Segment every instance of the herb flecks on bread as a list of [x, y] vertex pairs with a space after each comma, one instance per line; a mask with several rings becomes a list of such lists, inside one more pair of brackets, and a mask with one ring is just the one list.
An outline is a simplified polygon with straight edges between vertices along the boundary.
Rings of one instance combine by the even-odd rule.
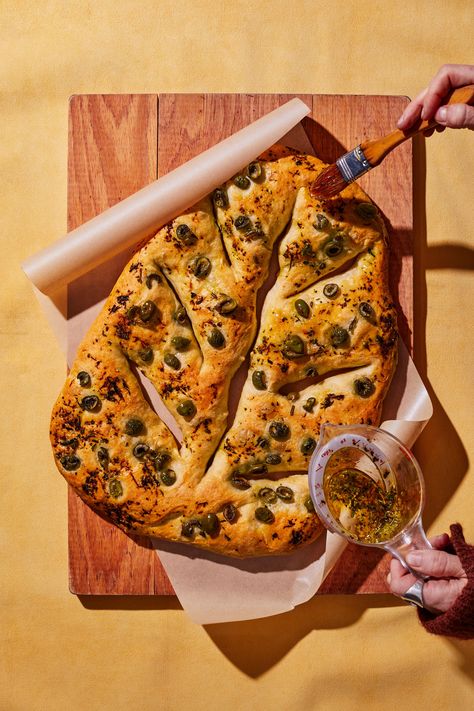
[[[51, 439], [58, 470], [89, 505], [125, 531], [188, 543], [237, 557], [287, 553], [314, 540], [322, 529], [311, 505], [306, 470], [323, 422], [377, 424], [396, 361], [396, 313], [388, 290], [386, 230], [378, 210], [354, 183], [336, 198], [322, 203], [311, 197], [308, 187], [325, 166], [316, 158], [276, 147], [161, 230], [129, 261], [82, 345], [52, 414]], [[181, 429], [183, 439], [180, 444], [147, 401], [137, 378], [137, 369], [149, 379]], [[227, 431], [230, 382], [251, 349], [250, 364], [233, 423]], [[267, 278], [272, 250], [278, 249], [279, 271], [257, 322], [257, 292]]]

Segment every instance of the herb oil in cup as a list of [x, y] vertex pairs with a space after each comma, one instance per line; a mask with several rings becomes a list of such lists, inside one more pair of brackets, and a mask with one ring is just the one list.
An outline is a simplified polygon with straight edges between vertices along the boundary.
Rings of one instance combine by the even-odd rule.
[[380, 547], [388, 551], [410, 570], [406, 557], [409, 550], [431, 547], [423, 529], [422, 518], [425, 490], [422, 472], [414, 456], [398, 438], [382, 429], [367, 425], [336, 425], [326, 422], [321, 425], [318, 445], [309, 463], [309, 487], [316, 514], [328, 529], [360, 545]]
[[329, 511], [333, 517], [352, 538], [363, 543], [375, 544], [389, 540], [402, 530], [409, 521], [410, 516], [404, 515], [402, 498], [398, 494], [395, 486], [386, 490], [366, 473], [354, 468], [348, 468], [333, 472], [324, 482], [324, 492]]

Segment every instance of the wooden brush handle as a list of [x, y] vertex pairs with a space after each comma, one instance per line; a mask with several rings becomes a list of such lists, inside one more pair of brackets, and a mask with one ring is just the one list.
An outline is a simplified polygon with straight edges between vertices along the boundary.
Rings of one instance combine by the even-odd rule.
[[[406, 132], [397, 129], [384, 137], [368, 141], [361, 143], [361, 148], [372, 167], [378, 165], [388, 153], [403, 142], [428, 129], [436, 127], [439, 124], [433, 119], [426, 121], [422, 121]], [[452, 92], [449, 100], [443, 105], [463, 103], [468, 104], [472, 102], [474, 98], [474, 85], [468, 85]]]

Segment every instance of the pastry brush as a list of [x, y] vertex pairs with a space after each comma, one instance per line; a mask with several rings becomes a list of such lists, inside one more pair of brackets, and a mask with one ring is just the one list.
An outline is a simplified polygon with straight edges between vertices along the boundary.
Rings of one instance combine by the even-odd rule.
[[[314, 197], [325, 199], [332, 197], [338, 194], [350, 183], [381, 163], [384, 158], [395, 148], [412, 137], [429, 129], [434, 128], [438, 125], [435, 119], [422, 121], [406, 132], [396, 129], [387, 135], [377, 139], [365, 141], [352, 150], [341, 157], [333, 164], [324, 169], [317, 178], [310, 186], [310, 192]], [[474, 85], [468, 85], [452, 92], [446, 104], [465, 103], [471, 103], [474, 97]]]

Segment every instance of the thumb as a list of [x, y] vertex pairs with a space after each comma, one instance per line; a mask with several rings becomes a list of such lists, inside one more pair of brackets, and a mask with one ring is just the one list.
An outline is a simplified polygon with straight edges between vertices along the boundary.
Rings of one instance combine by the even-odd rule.
[[458, 578], [465, 577], [465, 572], [458, 557], [444, 551], [425, 549], [409, 552], [406, 557], [406, 561], [410, 567], [426, 575], [438, 578], [447, 578], [451, 577]]
[[439, 108], [434, 117], [434, 118], [440, 125], [453, 128], [468, 128], [474, 131], [474, 107], [464, 104], [453, 104], [451, 105], [446, 105]]

